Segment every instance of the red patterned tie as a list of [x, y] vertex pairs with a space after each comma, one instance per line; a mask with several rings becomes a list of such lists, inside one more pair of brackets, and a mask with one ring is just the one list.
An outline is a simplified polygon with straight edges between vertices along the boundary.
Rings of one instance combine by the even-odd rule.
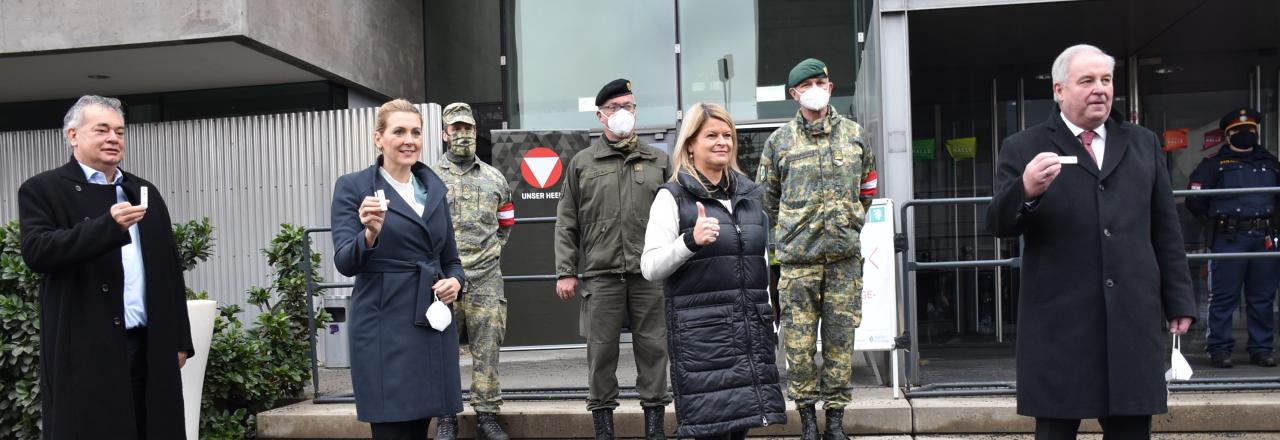
[[1096, 164], [1098, 163], [1096, 155], [1093, 150], [1091, 146], [1092, 142], [1097, 134], [1091, 130], [1087, 130], [1082, 132], [1081, 132], [1079, 136], [1081, 140], [1084, 147], [1090, 155]]

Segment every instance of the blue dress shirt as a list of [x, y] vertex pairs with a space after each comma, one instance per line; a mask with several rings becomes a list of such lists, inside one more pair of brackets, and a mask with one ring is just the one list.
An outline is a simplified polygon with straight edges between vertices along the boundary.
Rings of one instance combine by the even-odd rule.
[[[143, 261], [140, 246], [140, 237], [138, 224], [133, 224], [128, 231], [131, 239], [130, 243], [120, 248], [124, 278], [124, 287], [123, 298], [126, 330], [146, 326], [145, 289], [145, 275]], [[117, 169], [112, 183], [108, 183], [104, 173], [93, 169], [83, 164], [79, 163], [86, 176], [86, 180], [91, 184], [115, 186], [117, 202], [128, 202], [127, 198], [121, 185], [123, 174]]]

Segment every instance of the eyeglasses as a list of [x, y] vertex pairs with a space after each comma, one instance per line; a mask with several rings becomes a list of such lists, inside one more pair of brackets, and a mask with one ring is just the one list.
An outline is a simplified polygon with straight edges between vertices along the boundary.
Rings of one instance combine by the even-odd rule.
[[630, 103], [621, 105], [615, 104], [611, 104], [600, 107], [600, 110], [607, 114], [611, 114], [616, 112], [621, 109], [624, 109], [631, 113], [634, 113], [636, 109], [636, 105], [633, 103]]

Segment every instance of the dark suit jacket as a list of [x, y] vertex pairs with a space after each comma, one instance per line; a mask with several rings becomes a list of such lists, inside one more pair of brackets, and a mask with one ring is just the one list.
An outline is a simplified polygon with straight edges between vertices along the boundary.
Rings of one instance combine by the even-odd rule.
[[[332, 206], [332, 226], [336, 268], [344, 275], [356, 277], [348, 314], [352, 380], [358, 420], [374, 423], [406, 421], [454, 414], [462, 412], [457, 324], [453, 323], [442, 332], [425, 325], [424, 313], [434, 297], [429, 287], [439, 278], [454, 277], [464, 283], [465, 277], [457, 251], [443, 182], [426, 166], [420, 163], [413, 165], [412, 172], [427, 188], [427, 198], [423, 214], [418, 216], [378, 172], [383, 159], [380, 155], [374, 165], [364, 170], [342, 176], [336, 181]], [[365, 247], [364, 228], [358, 217], [358, 207], [365, 197], [374, 195], [377, 189], [383, 189], [390, 203], [381, 232], [373, 247]]]
[[[132, 239], [110, 216], [109, 207], [117, 203], [115, 186], [87, 184], [82, 168], [73, 159], [63, 166], [31, 177], [18, 189], [22, 254], [27, 265], [43, 276], [40, 292], [41, 310], [41, 400], [44, 439], [137, 438], [126, 349], [123, 303], [124, 276], [120, 249]], [[186, 436], [177, 352], [193, 354], [183, 276], [170, 218], [160, 191], [151, 183], [126, 172], [121, 183], [128, 198], [137, 204], [140, 186], [149, 186], [149, 209], [138, 226], [145, 274], [147, 325], [147, 438], [178, 438]]]
[[[1165, 361], [1168, 357], [1166, 320], [1181, 316], [1194, 316], [1195, 304], [1165, 158], [1155, 133], [1130, 123], [1107, 120], [1104, 161], [1100, 171], [1056, 112], [1049, 120], [1006, 138], [1000, 152], [993, 201], [988, 210], [988, 229], [995, 235], [1008, 238], [1021, 236], [1024, 241], [1017, 343], [1017, 377], [1018, 413], [1029, 416], [1060, 418], [1092, 418], [1111, 415], [1148, 415], [1166, 412]], [[1044, 151], [1079, 157], [1079, 165], [1063, 165], [1063, 169], [1032, 210], [1024, 207], [1021, 173], [1034, 156]]]

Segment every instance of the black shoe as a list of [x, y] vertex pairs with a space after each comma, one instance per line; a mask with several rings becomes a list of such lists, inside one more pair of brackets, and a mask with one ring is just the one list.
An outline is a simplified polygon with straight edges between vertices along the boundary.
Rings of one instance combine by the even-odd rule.
[[1214, 353], [1210, 355], [1211, 357], [1211, 363], [1214, 367], [1221, 368], [1232, 368], [1233, 366], [1230, 353]]
[[509, 438], [498, 421], [496, 413], [484, 412], [477, 412], [476, 438], [480, 440], [509, 440]]
[[454, 416], [441, 417], [438, 419], [436, 440], [456, 440], [457, 436], [457, 418], [455, 414]]
[[1274, 357], [1269, 353], [1259, 353], [1250, 355], [1250, 360], [1252, 364], [1263, 367], [1276, 367], [1277, 363]]
[[804, 407], [799, 407], [798, 412], [800, 416], [801, 424], [801, 440], [818, 440], [819, 437], [818, 432], [815, 409], [813, 406], [806, 406]]
[[645, 436], [646, 440], [666, 440], [664, 418], [665, 406], [657, 406], [655, 407], [644, 407]]
[[842, 419], [844, 414], [844, 408], [837, 409], [828, 409], [825, 411], [826, 421], [826, 429], [822, 440], [849, 440], [849, 438], [843, 431], [843, 423]]
[[615, 440], [613, 420], [613, 409], [599, 409], [592, 412], [595, 436], [595, 440]]

